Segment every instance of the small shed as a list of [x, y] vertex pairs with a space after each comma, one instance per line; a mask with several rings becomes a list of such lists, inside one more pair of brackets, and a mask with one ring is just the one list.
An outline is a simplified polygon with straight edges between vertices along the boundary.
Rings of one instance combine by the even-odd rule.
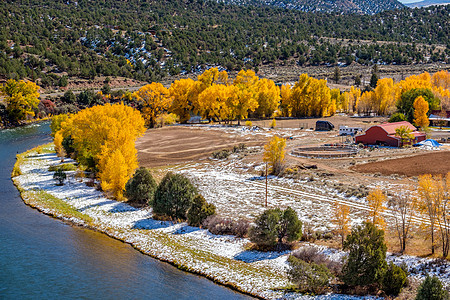
[[318, 131], [330, 131], [334, 129], [334, 125], [331, 122], [327, 121], [320, 120], [316, 122], [316, 125], [315, 130]]
[[409, 142], [412, 144], [417, 143], [426, 140], [426, 134], [420, 132], [410, 123], [406, 121], [401, 122], [390, 123], [386, 123], [379, 125], [375, 125], [366, 130], [364, 134], [355, 137], [356, 144], [361, 143], [365, 145], [383, 145], [396, 147], [400, 147], [402, 144], [400, 137], [396, 136], [396, 129], [404, 126], [411, 130], [411, 133], [415, 138]]

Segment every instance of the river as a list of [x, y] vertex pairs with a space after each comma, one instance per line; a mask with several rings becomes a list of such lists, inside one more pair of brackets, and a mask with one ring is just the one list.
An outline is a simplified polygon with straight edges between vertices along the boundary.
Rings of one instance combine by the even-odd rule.
[[216, 284], [204, 278], [181, 271], [172, 266], [142, 254], [128, 245], [97, 232], [82, 228], [70, 226], [61, 221], [49, 217], [25, 205], [10, 178], [10, 174], [15, 162], [15, 155], [33, 147], [50, 141], [48, 123], [0, 131], [0, 299], [71, 299], [75, 298], [94, 299], [250, 299], [248, 297]]

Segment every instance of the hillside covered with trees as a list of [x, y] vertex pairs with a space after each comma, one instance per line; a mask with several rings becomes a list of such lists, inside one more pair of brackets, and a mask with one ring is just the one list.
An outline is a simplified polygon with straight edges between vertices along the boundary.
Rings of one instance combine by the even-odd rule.
[[120, 76], [146, 81], [156, 81], [168, 75], [199, 73], [212, 66], [230, 71], [251, 68], [256, 70], [263, 64], [293, 60], [300, 65], [348, 65], [355, 61], [361, 65], [384, 64], [406, 64], [436, 62], [448, 62], [450, 54], [449, 6], [418, 9], [405, 9], [388, 11], [374, 15], [310, 13], [278, 8], [230, 5], [208, 1], [161, 1], [153, 2], [132, 0], [126, 2], [113, 0], [99, 1], [55, 1], [20, 0], [0, 2], [0, 75], [5, 79], [19, 79], [28, 78], [45, 88], [67, 85], [68, 78], [79, 78], [92, 79], [98, 76]]
[[347, 13], [368, 14], [373, 14], [385, 11], [387, 10], [400, 9], [404, 7], [398, 0], [376, 0], [378, 1], [370, 0], [333, 0], [329, 1], [319, 0], [286, 0], [276, 1], [246, 0], [230, 0], [226, 3], [247, 4], [251, 4], [256, 6], [260, 5], [262, 6], [267, 5], [309, 12]]

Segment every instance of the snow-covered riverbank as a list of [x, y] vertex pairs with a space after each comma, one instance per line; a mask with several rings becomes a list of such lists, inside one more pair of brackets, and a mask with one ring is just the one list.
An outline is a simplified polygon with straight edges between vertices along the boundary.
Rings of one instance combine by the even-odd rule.
[[[74, 171], [68, 173], [68, 179], [63, 186], [57, 186], [53, 178], [53, 172], [47, 171], [50, 166], [60, 164], [60, 159], [52, 152], [52, 145], [38, 151], [30, 151], [18, 161], [21, 175], [12, 178], [20, 191], [25, 202], [43, 212], [79, 225], [86, 225], [130, 244], [145, 253], [161, 260], [169, 262], [182, 269], [205, 276], [217, 282], [258, 297], [271, 299], [282, 298], [311, 298], [297, 294], [285, 294], [281, 289], [289, 285], [286, 273], [288, 253], [247, 251], [248, 240], [229, 236], [213, 235], [206, 230], [188, 226], [185, 222], [176, 224], [153, 220], [151, 208], [137, 209], [126, 204], [108, 199], [100, 192], [86, 185], [81, 178], [76, 180]], [[445, 264], [436, 271], [444, 281], [449, 281], [449, 265]], [[428, 262], [417, 258], [404, 257], [410, 268], [419, 266]], [[322, 247], [322, 251], [331, 257], [340, 258], [344, 253], [335, 250]], [[356, 299], [356, 297], [337, 295], [319, 296], [315, 299]], [[396, 258], [395, 263], [401, 263], [404, 259]], [[65, 163], [74, 162], [66, 159]]]

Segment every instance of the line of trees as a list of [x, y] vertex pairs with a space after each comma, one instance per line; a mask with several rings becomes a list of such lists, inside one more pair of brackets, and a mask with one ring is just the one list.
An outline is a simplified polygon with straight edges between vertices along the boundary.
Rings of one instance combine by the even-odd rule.
[[216, 68], [212, 68], [199, 75], [197, 81], [190, 79], [183, 79], [173, 82], [170, 87], [166, 88], [159, 83], [152, 83], [143, 87], [132, 95], [140, 102], [140, 104], [148, 125], [153, 128], [156, 124], [156, 119], [164, 113], [168, 112], [176, 114], [182, 123], [187, 122], [192, 115], [199, 115], [203, 118], [223, 122], [231, 122], [236, 119], [240, 125], [241, 120], [251, 117], [264, 118], [275, 116], [317, 117], [334, 115], [336, 108], [336, 103], [331, 98], [330, 90], [327, 86], [325, 80], [317, 80], [305, 74], [301, 75], [299, 80], [292, 88], [288, 85], [279, 88], [272, 80], [258, 78], [253, 70], [241, 70], [234, 80], [230, 80], [226, 71], [220, 71]]
[[[259, 78], [252, 70], [241, 70], [234, 80], [229, 79], [227, 71], [220, 71], [216, 68], [211, 68], [199, 75], [197, 80], [183, 79], [173, 82], [169, 88], [165, 88], [162, 84], [155, 82], [145, 86], [135, 93], [121, 90], [112, 92], [106, 78], [102, 91], [95, 93], [91, 90], [86, 90], [76, 95], [70, 90], [60, 97], [39, 100], [39, 86], [31, 82], [10, 80], [0, 86], [0, 92], [5, 98], [4, 104], [0, 104], [0, 121], [4, 124], [16, 124], [22, 120], [37, 117], [44, 117], [62, 113], [74, 113], [83, 108], [109, 103], [123, 102], [140, 110], [145, 117], [147, 126], [154, 127], [161, 123], [186, 122], [194, 115], [198, 115], [206, 119], [229, 123], [235, 120], [239, 122], [248, 117], [262, 118], [275, 117], [316, 117], [331, 116], [337, 112], [367, 114], [372, 113], [384, 115], [397, 111], [391, 117], [390, 122], [407, 120], [420, 127], [428, 127], [428, 116], [432, 110], [450, 110], [450, 72], [441, 71], [431, 75], [426, 73], [411, 76], [397, 83], [389, 78], [380, 79], [374, 90], [362, 93], [360, 89], [352, 86], [349, 91], [342, 92], [338, 89], [328, 89], [326, 81], [313, 78], [305, 74], [300, 75], [299, 79], [292, 87], [288, 84], [278, 87], [272, 80]], [[417, 98], [422, 99], [416, 103]]]
[[[153, 83], [142, 88], [132, 96], [139, 101], [149, 126], [154, 127], [159, 116], [165, 113], [172, 113], [178, 116], [181, 123], [187, 122], [192, 115], [198, 115], [205, 119], [228, 123], [234, 120], [240, 121], [248, 117], [262, 118], [282, 116], [287, 117], [317, 117], [332, 116], [338, 111], [348, 113], [388, 115], [398, 111], [393, 117], [394, 121], [407, 120], [421, 127], [429, 126], [427, 115], [434, 109], [450, 109], [450, 73], [446, 71], [440, 71], [432, 75], [425, 73], [418, 75], [413, 75], [397, 83], [391, 78], [379, 79], [374, 90], [363, 92], [358, 88], [352, 86], [350, 91], [342, 92], [337, 89], [328, 89], [326, 81], [313, 78], [305, 74], [300, 75], [299, 79], [292, 87], [288, 84], [279, 87], [271, 80], [258, 78], [253, 70], [241, 70], [234, 80], [229, 79], [226, 71], [220, 71], [216, 68], [212, 68], [199, 75], [197, 80], [183, 79], [173, 82], [168, 89], [158, 83]], [[414, 104], [419, 97], [425, 101], [419, 100], [420, 104]], [[418, 117], [413, 116], [416, 111]]]
[[439, 109], [446, 110], [450, 110], [450, 73], [447, 71], [438, 71], [431, 76], [428, 72], [417, 75], [410, 76], [399, 82], [395, 83], [392, 78], [385, 78], [377, 80], [374, 90], [362, 92], [360, 89], [352, 86], [350, 91], [342, 93], [338, 90], [332, 90], [332, 99], [336, 101], [337, 110], [344, 112], [354, 112], [360, 114], [367, 114], [374, 113], [380, 115], [390, 115], [396, 111], [402, 114], [397, 120], [407, 120], [413, 123], [414, 113], [414, 101], [421, 95], [428, 103], [430, 111]]

